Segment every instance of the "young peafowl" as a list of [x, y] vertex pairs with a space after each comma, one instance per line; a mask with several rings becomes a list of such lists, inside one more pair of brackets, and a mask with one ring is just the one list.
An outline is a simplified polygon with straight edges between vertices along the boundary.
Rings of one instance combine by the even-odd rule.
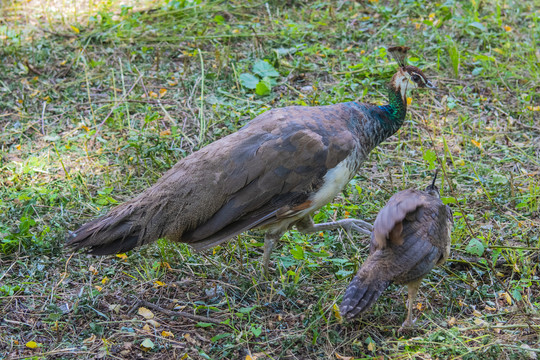
[[326, 106], [308, 107], [294, 106], [270, 110], [256, 117], [237, 132], [220, 139], [182, 159], [151, 187], [132, 199], [114, 208], [107, 214], [84, 225], [70, 235], [66, 245], [74, 249], [88, 248], [89, 253], [99, 255], [119, 253], [160, 239], [188, 243], [197, 251], [213, 247], [249, 229], [258, 228], [266, 230], [263, 261], [263, 268], [267, 272], [270, 255], [275, 242], [293, 226], [306, 233], [341, 227], [348, 231], [353, 230], [369, 234], [372, 228], [370, 224], [358, 219], [348, 219], [315, 225], [309, 215], [332, 200], [354, 176], [371, 150], [398, 130], [403, 124], [407, 108], [406, 94], [408, 90], [418, 88], [435, 88], [419, 68], [404, 64], [408, 47], [390, 47], [389, 51], [400, 64], [388, 87], [389, 103], [383, 106], [353, 102], [349, 102]]
[[449, 256], [450, 250], [453, 221], [451, 209], [440, 200], [439, 190], [435, 185], [436, 173], [432, 185], [428, 186], [424, 192], [413, 189], [408, 189], [393, 195], [385, 206], [379, 213], [374, 224], [369, 255], [347, 288], [340, 307], [340, 313], [348, 318], [352, 318], [368, 309], [391, 283], [404, 284], [408, 285], [408, 315], [401, 329], [413, 327], [412, 313], [413, 305], [422, 279], [436, 266], [443, 264]]

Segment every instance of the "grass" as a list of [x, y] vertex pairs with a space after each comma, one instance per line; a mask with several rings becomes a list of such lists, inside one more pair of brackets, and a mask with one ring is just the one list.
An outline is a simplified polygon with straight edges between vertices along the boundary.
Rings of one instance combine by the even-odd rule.
[[[0, 359], [82, 358], [217, 359], [411, 359], [536, 359], [540, 326], [539, 303], [540, 99], [539, 13], [531, 1], [458, 1], [442, 4], [420, 1], [325, 2], [319, 1], [264, 2], [177, 0], [150, 2], [91, 1], [82, 6], [71, 6], [71, 2], [4, 1], [0, 14]], [[425, 278], [417, 301], [418, 329], [408, 334], [396, 333], [405, 316], [406, 289], [392, 285], [372, 309], [355, 322], [341, 322], [333, 309], [355, 271], [367, 255], [366, 237], [337, 231], [306, 236], [291, 230], [272, 254], [274, 271], [270, 279], [260, 280], [262, 234], [250, 231], [225, 245], [197, 255], [187, 246], [161, 242], [124, 255], [96, 258], [63, 250], [66, 233], [148, 187], [180, 158], [233, 131], [269, 107], [328, 104], [354, 100], [378, 103], [385, 101], [384, 85], [395, 70], [383, 46], [398, 43], [412, 47], [409, 62], [422, 68], [442, 89], [437, 95], [416, 91], [403, 129], [373, 151], [364, 168], [340, 196], [315, 215], [316, 222], [351, 216], [371, 220], [394, 192], [411, 187], [425, 187], [436, 167], [443, 169], [442, 194], [455, 213], [451, 260]], [[171, 316], [150, 307], [151, 315], [140, 310], [141, 301], [211, 319], [204, 321]]]

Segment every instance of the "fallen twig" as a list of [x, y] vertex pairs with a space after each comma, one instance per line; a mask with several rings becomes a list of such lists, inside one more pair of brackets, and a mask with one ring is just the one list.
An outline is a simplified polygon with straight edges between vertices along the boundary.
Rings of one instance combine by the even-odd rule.
[[151, 309], [158, 311], [169, 316], [177, 316], [189, 319], [193, 321], [200, 322], [210, 323], [223, 326], [225, 325], [219, 320], [203, 316], [191, 314], [186, 312], [180, 311], [174, 311], [166, 309], [154, 304], [144, 300], [139, 300], [138, 304], [133, 308], [137, 308], [140, 306], [144, 306]]

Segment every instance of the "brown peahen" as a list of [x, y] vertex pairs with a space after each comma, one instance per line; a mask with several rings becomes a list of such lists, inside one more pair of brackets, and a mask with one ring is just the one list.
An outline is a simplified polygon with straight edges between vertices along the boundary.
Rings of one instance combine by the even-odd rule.
[[341, 315], [351, 318], [367, 310], [378, 298], [391, 282], [408, 285], [408, 315], [401, 328], [413, 327], [414, 322], [411, 318], [413, 306], [422, 279], [436, 266], [443, 264], [449, 256], [453, 223], [452, 213], [449, 207], [443, 204], [440, 198], [438, 189], [435, 185], [436, 174], [431, 185], [424, 191], [420, 191], [413, 189], [408, 189], [393, 195], [377, 216], [372, 235], [369, 255], [347, 288], [340, 307]]
[[213, 247], [249, 229], [258, 228], [266, 230], [263, 263], [266, 272], [273, 244], [293, 226], [306, 233], [341, 227], [347, 230], [355, 230], [369, 234], [372, 226], [359, 219], [348, 219], [322, 224], [313, 224], [310, 214], [332, 200], [354, 176], [372, 149], [399, 129], [403, 123], [407, 108], [406, 96], [407, 90], [420, 87], [435, 88], [418, 67], [404, 65], [408, 47], [390, 47], [389, 51], [398, 62], [399, 68], [389, 84], [389, 104], [382, 106], [353, 102], [349, 102], [326, 106], [308, 107], [294, 106], [270, 110], [256, 117], [237, 132], [218, 140], [181, 160], [151, 187], [132, 199], [112, 209], [108, 214], [84, 225], [70, 235], [66, 245], [75, 249], [88, 248], [91, 254], [102, 255], [124, 252], [162, 238], [187, 243], [197, 250]]

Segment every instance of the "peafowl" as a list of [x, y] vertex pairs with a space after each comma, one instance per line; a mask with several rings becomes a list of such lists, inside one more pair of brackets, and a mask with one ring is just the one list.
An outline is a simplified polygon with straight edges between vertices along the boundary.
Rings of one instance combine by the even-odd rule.
[[432, 184], [423, 191], [408, 189], [393, 195], [377, 216], [372, 235], [369, 255], [347, 288], [340, 307], [340, 313], [348, 318], [352, 318], [366, 310], [374, 303], [391, 282], [399, 284], [406, 284], [408, 288], [408, 314], [401, 329], [412, 327], [414, 323], [412, 316], [413, 305], [422, 279], [436, 266], [443, 264], [449, 256], [450, 250], [453, 221], [451, 209], [440, 200], [439, 191], [435, 185], [436, 173]]
[[271, 251], [276, 241], [293, 226], [306, 234], [340, 227], [370, 234], [372, 225], [359, 219], [347, 219], [315, 225], [309, 215], [331, 201], [355, 175], [372, 149], [396, 132], [403, 124], [407, 108], [406, 94], [408, 90], [418, 88], [436, 89], [419, 68], [405, 64], [408, 47], [389, 47], [389, 51], [398, 62], [399, 68], [392, 78], [388, 88], [389, 103], [383, 106], [354, 102], [339, 103], [334, 105], [310, 107], [293, 106], [269, 110], [253, 119], [238, 131], [218, 140], [180, 160], [153, 185], [132, 199], [110, 210], [107, 214], [84, 225], [69, 235], [67, 245], [73, 249], [87, 248], [90, 254], [102, 255], [124, 252], [161, 238], [190, 244], [196, 251], [213, 247], [249, 229], [258, 228], [266, 231], [263, 258], [263, 270], [267, 272]]

